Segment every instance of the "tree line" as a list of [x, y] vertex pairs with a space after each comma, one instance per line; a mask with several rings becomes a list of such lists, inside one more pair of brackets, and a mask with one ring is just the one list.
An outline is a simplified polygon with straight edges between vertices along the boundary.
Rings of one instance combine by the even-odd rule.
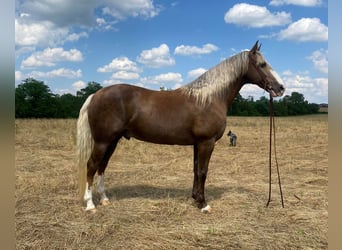
[[51, 92], [50, 88], [41, 81], [31, 78], [27, 78], [15, 88], [15, 117], [18, 118], [77, 118], [82, 105], [88, 96], [102, 88], [100, 84], [96, 82], [89, 82], [86, 87], [76, 92], [76, 95], [69, 94], [58, 95]]
[[[296, 92], [292, 92], [291, 95], [286, 95], [282, 98], [278, 100], [273, 100], [273, 106], [275, 116], [293, 116], [300, 115], [315, 114], [319, 113], [320, 105], [315, 103], [310, 103], [305, 99], [303, 94]], [[269, 99], [263, 96], [258, 100], [254, 101], [254, 97], [243, 98], [239, 93], [228, 110], [228, 115], [243, 116], [269, 116]]]
[[[88, 96], [103, 87], [98, 82], [89, 82], [86, 87], [76, 92], [76, 95], [69, 94], [58, 95], [51, 92], [50, 88], [41, 81], [31, 78], [27, 78], [15, 88], [15, 118], [77, 118], [82, 105]], [[290, 96], [285, 96], [279, 100], [274, 100], [274, 105], [275, 115], [280, 116], [315, 114], [319, 112], [319, 105], [314, 103], [309, 103], [305, 99], [303, 95], [297, 92], [293, 92]], [[266, 97], [262, 97], [258, 100], [254, 101], [253, 97], [243, 98], [239, 93], [228, 111], [228, 115], [245, 116], [269, 116], [269, 101]]]

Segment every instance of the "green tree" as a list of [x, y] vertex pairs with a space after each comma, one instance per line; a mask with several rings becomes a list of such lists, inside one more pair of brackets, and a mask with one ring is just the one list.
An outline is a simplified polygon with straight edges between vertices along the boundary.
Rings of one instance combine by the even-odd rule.
[[243, 101], [244, 100], [242, 96], [241, 96], [239, 92], [235, 98], [234, 98], [233, 102], [230, 107], [228, 111], [228, 115], [238, 115], [240, 112], [240, 107], [241, 109], [240, 105]]
[[308, 109], [311, 114], [315, 114], [319, 113], [320, 106], [318, 104], [314, 103], [310, 103], [309, 105], [308, 103]]
[[18, 86], [15, 91], [15, 116], [19, 118], [26, 118], [30, 117], [37, 118], [41, 118], [54, 117], [58, 109], [56, 101], [48, 86], [44, 84], [44, 82], [37, 80], [33, 78], [27, 78], [20, 84]]
[[260, 99], [255, 102], [255, 108], [258, 114], [263, 116], [267, 116], [269, 113], [269, 99], [265, 98], [267, 97], [261, 96]]
[[288, 103], [288, 109], [289, 115], [299, 115], [306, 114], [308, 113], [307, 106], [308, 104], [303, 95], [303, 94], [296, 92], [292, 92], [290, 97], [286, 98], [286, 99]]
[[83, 88], [76, 93], [77, 97], [80, 97], [84, 102], [88, 96], [96, 92], [103, 87], [98, 83], [93, 81], [92, 82], [88, 82], [87, 86], [84, 88]]
[[79, 113], [79, 111], [82, 105], [82, 101], [81, 98], [79, 98], [69, 93], [58, 97], [58, 101], [60, 109], [58, 111], [58, 118], [77, 118]]
[[288, 116], [288, 106], [286, 101], [284, 101], [284, 97], [283, 99], [278, 100], [280, 101], [274, 100], [273, 104], [274, 102], [274, 112], [275, 116]]

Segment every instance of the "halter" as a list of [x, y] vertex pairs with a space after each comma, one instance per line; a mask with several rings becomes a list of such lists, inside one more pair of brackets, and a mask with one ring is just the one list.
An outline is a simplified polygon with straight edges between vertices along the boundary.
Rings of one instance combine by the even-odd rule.
[[264, 83], [264, 90], [267, 91], [267, 86], [269, 83], [267, 76], [256, 64], [257, 64], [257, 62], [249, 53], [249, 59], [252, 63], [252, 64], [258, 73], [260, 77]]

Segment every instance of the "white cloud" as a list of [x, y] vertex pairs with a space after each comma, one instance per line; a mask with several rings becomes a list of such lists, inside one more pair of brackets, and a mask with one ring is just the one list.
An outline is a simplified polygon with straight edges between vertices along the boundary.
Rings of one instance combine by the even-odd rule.
[[138, 73], [134, 72], [123, 71], [119, 71], [114, 73], [113, 73], [111, 77], [113, 79], [119, 79], [126, 80], [139, 79], [140, 75]]
[[[86, 1], [82, 0], [60, 0], [56, 1], [48, 0], [41, 0], [39, 1], [16, 1], [15, 38], [16, 50], [29, 46], [42, 48], [48, 46], [53, 47], [62, 45], [66, 42], [73, 42], [85, 37], [88, 37], [88, 33], [84, 31], [75, 32], [74, 28], [89, 29], [96, 27], [107, 30], [117, 30], [112, 26], [116, 23], [129, 17], [136, 17], [151, 18], [159, 14], [161, 8], [154, 5], [152, 0], [90, 0]], [[103, 16], [99, 17], [96, 16], [101, 7]]]
[[312, 53], [308, 58], [309, 59], [313, 62], [315, 68], [319, 71], [323, 73], [328, 73], [328, 50], [326, 50], [320, 49], [322, 50], [317, 50]]
[[153, 84], [157, 85], [164, 86], [167, 84], [179, 84], [183, 82], [182, 75], [179, 73], [170, 72], [168, 73], [162, 74], [154, 76], [147, 77], [141, 78], [141, 81], [144, 85], [149, 84]]
[[105, 80], [104, 83], [106, 85], [110, 85], [117, 84], [122, 82], [122, 80], [135, 80], [140, 78], [140, 77], [139, 73], [143, 71], [136, 65], [136, 63], [130, 60], [126, 57], [120, 57], [112, 59], [112, 62], [104, 66], [97, 69], [98, 72], [104, 73], [111, 72], [115, 72], [111, 75], [111, 79]]
[[193, 70], [192, 70], [187, 73], [187, 77], [190, 79], [195, 79], [201, 75], [208, 70], [204, 69], [205, 68], [198, 68]]
[[[290, 96], [292, 92], [297, 92], [303, 94], [305, 99], [310, 103], [320, 103], [328, 101], [328, 78], [314, 78], [310, 77], [309, 72], [300, 72], [294, 73], [288, 70], [281, 73], [281, 77], [285, 84], [286, 89], [284, 95], [288, 95]], [[268, 97], [269, 94], [264, 90], [257, 86], [253, 84], [247, 84], [240, 90], [240, 94], [245, 98], [249, 96], [253, 96], [255, 100], [259, 99], [262, 96]]]
[[[38, 23], [42, 21], [46, 21], [48, 20], [58, 27], [68, 27], [72, 26], [93, 27], [97, 24], [102, 24], [106, 23], [105, 18], [110, 17], [120, 21], [130, 17], [152, 18], [158, 15], [162, 9], [160, 5], [154, 4], [153, 0], [86, 0], [88, 1], [80, 0], [72, 0], [74, 1], [66, 0], [41, 0], [37, 1], [18, 1], [17, 4], [18, 16], [29, 18]], [[104, 17], [96, 18], [94, 13], [101, 11]]]
[[318, 6], [322, 4], [322, 1], [320, 0], [270, 0], [272, 1], [268, 4], [275, 6], [288, 5], [296, 5], [310, 7]]
[[97, 69], [97, 72], [105, 73], [107, 72], [122, 71], [141, 72], [141, 69], [137, 66], [135, 62], [131, 61], [129, 58], [125, 57], [117, 57], [112, 60], [112, 62], [104, 66]]
[[69, 32], [68, 28], [63, 28], [55, 27], [52, 23], [48, 21], [44, 21], [37, 23], [26, 23], [19, 19], [15, 19], [15, 44], [19, 46], [27, 46], [44, 47], [49, 46], [53, 47], [57, 45], [63, 44]]
[[20, 83], [21, 81], [22, 79], [23, 81], [22, 76], [22, 72], [20, 71], [15, 71], [15, 83]]
[[286, 83], [286, 88], [285, 95], [291, 95], [292, 92], [298, 92], [304, 95], [305, 99], [311, 102], [318, 103], [322, 102], [326, 102], [328, 98], [328, 78], [312, 78], [307, 74], [300, 74], [302, 73], [295, 74], [291, 72], [287, 71], [287, 74], [282, 76], [283, 81]]
[[320, 19], [316, 18], [301, 18], [301, 19], [297, 21], [290, 24], [286, 29], [282, 30], [279, 32], [278, 37], [280, 40], [292, 40], [301, 42], [314, 41], [327, 41], [328, 39], [328, 27], [321, 23]]
[[29, 17], [37, 23], [48, 20], [52, 23], [57, 27], [66, 27], [74, 25], [86, 26], [88, 27], [94, 25], [94, 10], [98, 1], [92, 0], [85, 1], [83, 0], [72, 0], [74, 1], [66, 0], [40, 0], [38, 1], [23, 1], [18, 7], [22, 13], [27, 13]]
[[63, 68], [59, 68], [51, 71], [46, 72], [38, 71], [33, 71], [29, 74], [29, 77], [36, 78], [50, 78], [59, 77], [68, 78], [70, 79], [82, 77], [82, 71], [79, 69], [75, 71], [70, 69]]
[[176, 83], [176, 84], [172, 86], [173, 91], [174, 90], [179, 88], [183, 86], [182, 85], [181, 83]]
[[224, 19], [226, 23], [231, 23], [239, 25], [251, 27], [255, 28], [259, 28], [269, 26], [276, 26], [285, 25], [291, 22], [291, 14], [286, 12], [280, 12], [272, 13], [265, 7], [244, 3], [236, 4], [225, 13]]
[[73, 33], [68, 35], [66, 39], [66, 41], [70, 41], [72, 42], [77, 41], [81, 38], [84, 37], [88, 37], [88, 34], [85, 32], [81, 32], [79, 33]]
[[96, 21], [98, 28], [106, 30], [111, 30], [118, 31], [118, 29], [114, 27], [114, 24], [118, 23], [115, 21], [108, 21], [103, 18], [96, 18]]
[[124, 0], [126, 1], [118, 0], [105, 0], [103, 1], [106, 5], [107, 6], [102, 9], [103, 14], [112, 16], [119, 20], [122, 20], [127, 18], [128, 17], [135, 17], [152, 18], [158, 15], [161, 9], [153, 4], [153, 0]]
[[161, 44], [159, 47], [150, 49], [151, 50], [143, 50], [137, 58], [137, 61], [147, 66], [148, 67], [155, 68], [159, 68], [167, 66], [171, 66], [175, 64], [175, 60], [170, 56], [170, 52], [169, 47], [165, 44]]
[[80, 80], [75, 82], [72, 84], [74, 90], [79, 90], [83, 88], [85, 88], [86, 84], [84, 81]]
[[[105, 86], [119, 84], [124, 83], [119, 79], [115, 79], [111, 78], [113, 79], [104, 80], [103, 83]], [[142, 87], [145, 87], [142, 83], [136, 82], [131, 82], [128, 84]]]
[[259, 99], [261, 96], [266, 95], [266, 96], [268, 95], [266, 91], [257, 86], [253, 84], [244, 84], [242, 88], [239, 93], [245, 98], [252, 96], [254, 99], [255, 100]]
[[104, 80], [103, 83], [105, 86], [119, 84], [123, 82], [117, 79], [107, 79], [109, 80]]
[[[328, 78], [316, 78], [315, 81], [316, 86], [318, 91], [314, 93], [313, 92], [313, 96], [316, 96], [324, 98], [325, 98], [326, 103], [328, 100]], [[320, 102], [317, 100], [315, 100], [315, 102]]]
[[294, 91], [301, 92], [301, 93], [305, 91], [305, 89], [309, 88], [313, 88], [314, 86], [313, 80], [308, 75], [304, 75], [294, 74], [295, 75], [290, 75], [283, 77], [283, 81], [286, 82], [286, 92], [290, 92], [290, 93]]
[[53, 47], [64, 44], [66, 41], [73, 42], [89, 35], [85, 32], [73, 32], [72, 29], [74, 26], [86, 28], [91, 27], [97, 22], [95, 22], [94, 11], [97, 3], [93, 0], [88, 1], [78, 0], [71, 1], [67, 0], [58, 0], [54, 1], [48, 0], [41, 0], [39, 1], [17, 1], [16, 6], [15, 31], [15, 44], [20, 47], [26, 46], [43, 47]]
[[26, 68], [39, 67], [46, 66], [48, 67], [55, 66], [57, 62], [65, 61], [69, 61], [76, 62], [84, 60], [82, 54], [79, 50], [75, 49], [71, 49], [67, 51], [60, 47], [58, 48], [47, 48], [42, 51], [36, 52], [35, 52], [30, 56], [26, 59], [22, 61], [21, 66], [22, 68]]
[[57, 88], [52, 91], [52, 92], [59, 95], [70, 94], [71, 94], [71, 93], [70, 89], [57, 89]]
[[104, 18], [96, 18], [96, 23], [100, 26], [102, 26], [106, 24], [106, 22]]
[[172, 82], [179, 83], [183, 81], [182, 76], [180, 73], [176, 73], [170, 72], [169, 73], [157, 75], [154, 79], [159, 82]]
[[[54, 0], [41, 0], [39, 1], [16, 1], [15, 35], [15, 43], [17, 46], [52, 47], [64, 44], [66, 41], [73, 42], [81, 38], [89, 36], [86, 32], [82, 31], [78, 32], [74, 32], [74, 27], [87, 29], [96, 27], [107, 30], [110, 29], [117, 30], [111, 26], [128, 17], [135, 17], [152, 18], [159, 14], [161, 7], [155, 5], [152, 0], [90, 0], [86, 1], [82, 0]], [[100, 17], [96, 16], [102, 9], [102, 13]]]
[[212, 44], [208, 43], [209, 44], [205, 44], [202, 48], [195, 46], [181, 45], [176, 47], [174, 53], [180, 55], [185, 55], [204, 54], [208, 54], [210, 53], [218, 50], [218, 47]]

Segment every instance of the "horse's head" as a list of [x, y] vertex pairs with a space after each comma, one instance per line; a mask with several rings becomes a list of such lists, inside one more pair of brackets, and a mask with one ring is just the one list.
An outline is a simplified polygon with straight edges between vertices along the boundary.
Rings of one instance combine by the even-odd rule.
[[282, 96], [285, 90], [283, 82], [279, 76], [266, 61], [262, 54], [261, 55], [260, 49], [261, 45], [258, 45], [258, 40], [253, 47], [249, 52], [249, 64], [247, 73], [246, 77], [246, 81], [257, 85], [261, 88], [266, 90], [273, 97]]

